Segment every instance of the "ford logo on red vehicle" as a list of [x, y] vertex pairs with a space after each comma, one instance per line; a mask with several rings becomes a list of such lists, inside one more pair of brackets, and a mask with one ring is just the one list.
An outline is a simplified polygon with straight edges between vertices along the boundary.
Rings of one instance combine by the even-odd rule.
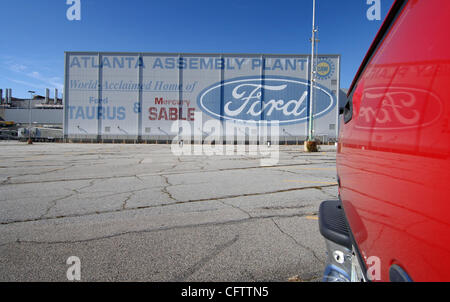
[[356, 125], [356, 128], [386, 130], [398, 130], [429, 126], [439, 119], [442, 113], [442, 103], [439, 97], [433, 93], [426, 90], [406, 87], [376, 87], [364, 89], [359, 115]]
[[[217, 119], [229, 120], [250, 123], [259, 123], [263, 121], [269, 124], [277, 123], [282, 124], [292, 124], [303, 123], [307, 121], [309, 109], [309, 100], [310, 86], [308, 82], [300, 79], [286, 77], [268, 76], [263, 77], [250, 77], [230, 79], [224, 82], [217, 83], [205, 89], [198, 97], [198, 104], [202, 111], [211, 116]], [[320, 86], [314, 86], [314, 117], [318, 118], [328, 113], [334, 109], [336, 105], [335, 97], [327, 90]]]

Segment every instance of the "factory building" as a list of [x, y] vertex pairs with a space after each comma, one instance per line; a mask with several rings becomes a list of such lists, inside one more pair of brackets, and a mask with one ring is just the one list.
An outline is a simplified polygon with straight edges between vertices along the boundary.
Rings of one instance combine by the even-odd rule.
[[306, 140], [310, 123], [312, 124], [314, 136], [325, 142], [335, 142], [338, 132], [338, 109], [343, 95], [340, 90], [340, 55], [318, 55], [314, 62], [314, 82], [311, 78], [311, 61], [309, 55], [214, 54], [131, 53], [65, 52], [64, 122], [64, 137], [69, 141], [168, 141], [180, 136], [203, 140], [214, 135], [226, 141], [229, 135], [225, 130], [230, 124], [235, 127], [233, 135], [247, 140], [253, 131], [260, 133], [268, 126], [280, 142], [298, 143]]
[[26, 99], [13, 97], [13, 90], [8, 88], [6, 89], [0, 89], [0, 117], [6, 121], [12, 121], [18, 124], [28, 124], [30, 121], [30, 116], [32, 125], [49, 125], [58, 127], [58, 126], [62, 128], [63, 122], [63, 99], [59, 97], [57, 88], [56, 90], [55, 88], [54, 97], [50, 99], [50, 89], [46, 89], [46, 93], [45, 96], [38, 95], [34, 95], [32, 99]]

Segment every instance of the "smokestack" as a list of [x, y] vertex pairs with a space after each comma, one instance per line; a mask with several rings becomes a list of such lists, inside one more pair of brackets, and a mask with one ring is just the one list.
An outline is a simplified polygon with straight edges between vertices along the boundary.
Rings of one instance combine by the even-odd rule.
[[55, 89], [54, 104], [57, 104], [58, 98], [58, 90], [56, 87]]
[[57, 105], [62, 105], [63, 103], [64, 94], [62, 92], [61, 95], [61, 99], [58, 99], [58, 101]]
[[49, 94], [50, 92], [48, 88], [46, 88], [45, 100], [45, 104], [49, 104]]

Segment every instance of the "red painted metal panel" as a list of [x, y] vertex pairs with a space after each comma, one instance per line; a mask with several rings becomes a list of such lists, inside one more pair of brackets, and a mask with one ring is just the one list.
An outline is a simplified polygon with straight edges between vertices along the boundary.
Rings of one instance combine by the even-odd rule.
[[[337, 165], [342, 184], [340, 193], [353, 233], [364, 233], [362, 237], [355, 236], [362, 255], [365, 259], [374, 255], [381, 259], [383, 281], [389, 281], [389, 267], [393, 264], [398, 264], [416, 281], [450, 281], [450, 56], [450, 0], [409, 0], [404, 6], [362, 73], [355, 83], [353, 98], [353, 119], [341, 128]], [[356, 230], [356, 223], [360, 218], [362, 222]]]

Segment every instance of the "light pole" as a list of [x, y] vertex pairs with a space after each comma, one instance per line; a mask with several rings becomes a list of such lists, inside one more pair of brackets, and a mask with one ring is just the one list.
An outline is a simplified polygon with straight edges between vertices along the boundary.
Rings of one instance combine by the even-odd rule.
[[33, 94], [35, 94], [35, 91], [28, 91], [28, 93], [30, 93], [29, 107], [28, 105], [29, 109], [29, 121], [28, 138], [28, 144], [32, 144], [31, 133], [31, 102], [33, 98]]
[[315, 48], [316, 38], [315, 38], [317, 30], [315, 26], [315, 12], [316, 2], [317, 1], [313, 0], [313, 17], [311, 45], [312, 50], [311, 53], [311, 77], [310, 75], [311, 80], [310, 89], [310, 115], [309, 124], [308, 141], [312, 141], [313, 139], [313, 104], [315, 75], [314, 66], [314, 60]]

